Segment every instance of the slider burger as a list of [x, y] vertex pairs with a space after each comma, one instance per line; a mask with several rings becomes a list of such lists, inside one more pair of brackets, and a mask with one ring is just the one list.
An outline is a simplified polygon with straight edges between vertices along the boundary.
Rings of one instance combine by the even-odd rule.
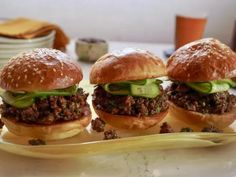
[[164, 64], [161, 59], [148, 52], [143, 50], [126, 49], [124, 50], [107, 54], [101, 57], [92, 67], [90, 74], [90, 83], [96, 85], [95, 88], [92, 101], [94, 109], [98, 116], [106, 122], [114, 127], [126, 129], [146, 129], [155, 125], [165, 117], [168, 111], [167, 96], [161, 86], [161, 80], [155, 78], [167, 75], [166, 74], [166, 69]]
[[46, 140], [59, 139], [70, 137], [79, 133], [90, 123], [91, 117], [90, 107], [86, 101], [88, 94], [85, 94], [82, 88], [78, 88], [78, 83], [81, 81], [83, 76], [80, 67], [75, 63], [71, 61], [68, 55], [57, 50], [42, 48], [22, 53], [12, 58], [3, 68], [0, 74], [0, 87], [5, 90], [1, 95], [3, 102], [0, 108], [2, 120], [9, 131], [16, 135], [39, 138]]
[[224, 128], [230, 125], [236, 119], [236, 96], [230, 93], [229, 89], [236, 86], [236, 83], [231, 79], [236, 76], [236, 54], [227, 46], [215, 39], [211, 38], [208, 38], [192, 42], [180, 48], [176, 51], [173, 54], [168, 60], [167, 65], [168, 78], [173, 82], [168, 89], [168, 95], [170, 102], [170, 110], [175, 117], [190, 123], [200, 126], [213, 126], [219, 128]]

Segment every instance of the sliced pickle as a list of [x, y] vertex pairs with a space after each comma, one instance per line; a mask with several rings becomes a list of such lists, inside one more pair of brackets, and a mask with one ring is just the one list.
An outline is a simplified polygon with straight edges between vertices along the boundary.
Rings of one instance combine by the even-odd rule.
[[236, 85], [236, 83], [230, 79], [225, 79], [221, 80], [218, 80], [206, 82], [202, 82], [188, 83], [185, 84], [187, 85], [193, 89], [199, 92], [207, 94], [215, 93], [220, 92], [227, 91], [231, 87], [235, 87]]
[[107, 92], [112, 94], [115, 95], [127, 95], [138, 96], [142, 97], [153, 98], [160, 94], [159, 85], [161, 83], [159, 80], [155, 79], [144, 79], [146, 80], [128, 81], [117, 83], [109, 83], [104, 85], [103, 87]]
[[32, 92], [22, 93], [15, 93], [8, 91], [6, 91], [2, 93], [1, 94], [2, 99], [7, 103], [17, 108], [25, 108], [31, 106], [34, 102], [36, 97], [37, 98], [41, 98], [43, 99], [47, 97], [48, 96], [67, 96], [75, 94], [77, 91], [77, 87], [75, 86], [73, 86], [68, 88], [62, 89], [53, 90], [45, 91]]
[[151, 83], [153, 84], [143, 85], [137, 85], [131, 84], [131, 94], [134, 96], [138, 96], [142, 97], [153, 98], [160, 94], [159, 86], [155, 83]]

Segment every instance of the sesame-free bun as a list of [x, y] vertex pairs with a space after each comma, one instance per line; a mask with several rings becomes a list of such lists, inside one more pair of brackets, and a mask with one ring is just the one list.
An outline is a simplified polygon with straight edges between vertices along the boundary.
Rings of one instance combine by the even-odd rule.
[[78, 64], [70, 60], [68, 55], [58, 50], [52, 49], [43, 48], [40, 48], [24, 52], [12, 58], [3, 68], [0, 74], [0, 87], [6, 90], [11, 91], [27, 91], [27, 92], [57, 89], [69, 87], [78, 83], [82, 80], [83, 75], [81, 69]]
[[151, 116], [143, 116], [139, 117], [122, 115], [116, 115], [108, 113], [104, 111], [97, 109], [93, 104], [94, 109], [96, 113], [99, 117], [100, 118], [110, 125], [117, 128], [124, 129], [130, 129], [134, 130], [143, 129], [147, 129], [154, 126], [164, 119], [168, 112], [168, 110], [159, 113]]
[[217, 128], [222, 129], [227, 127], [233, 123], [236, 117], [235, 118], [236, 112], [236, 107], [231, 110], [230, 112], [222, 114], [205, 114], [197, 112], [191, 111], [189, 111], [180, 107], [179, 107], [172, 102], [169, 102], [169, 107], [170, 105], [169, 111], [172, 117], [183, 121], [194, 126], [201, 127], [207, 127], [212, 126]]
[[154, 78], [166, 75], [166, 69], [164, 64], [161, 59], [147, 51], [143, 50], [127, 48], [121, 51], [117, 51], [110, 53], [106, 54], [96, 61], [96, 62], [92, 67], [90, 74], [90, 84], [100, 84], [116, 82], [131, 80], [140, 80], [150, 78]]
[[212, 80], [216, 80], [228, 78], [232, 78], [236, 76], [236, 54], [229, 47], [217, 40], [212, 38], [206, 38], [204, 39], [198, 40], [185, 45], [182, 47], [176, 50], [168, 60], [167, 65], [167, 71], [168, 77], [172, 80], [183, 82], [203, 82]]
[[51, 125], [44, 125], [28, 124], [24, 123], [16, 122], [14, 118], [6, 118], [2, 117], [1, 119], [9, 131], [14, 134], [20, 136], [28, 137], [37, 138], [45, 140], [57, 140], [66, 138], [71, 137], [83, 131], [89, 124], [91, 120], [91, 114], [87, 116], [85, 116], [77, 120], [68, 121]]

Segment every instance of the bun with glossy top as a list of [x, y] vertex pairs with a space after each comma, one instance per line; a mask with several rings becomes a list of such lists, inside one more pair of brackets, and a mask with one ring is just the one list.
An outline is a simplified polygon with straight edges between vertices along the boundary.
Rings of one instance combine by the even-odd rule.
[[52, 49], [42, 48], [24, 52], [12, 58], [3, 68], [0, 74], [0, 87], [6, 90], [11, 91], [25, 91], [29, 92], [36, 91], [43, 91], [48, 90], [65, 88], [69, 87], [78, 83], [82, 80], [83, 75], [81, 69], [78, 64], [70, 60], [68, 55], [58, 50]]
[[90, 84], [100, 84], [117, 82], [131, 80], [140, 80], [150, 78], [154, 78], [166, 75], [166, 69], [164, 64], [161, 59], [160, 59], [154, 55], [147, 51], [143, 50], [127, 48], [121, 51], [118, 51], [106, 54], [96, 61], [96, 62], [92, 67], [90, 74]]
[[236, 76], [236, 54], [229, 47], [217, 40], [212, 38], [206, 38], [204, 39], [198, 40], [185, 45], [182, 47], [176, 50], [168, 60], [167, 65], [167, 71], [168, 77], [172, 80], [183, 82], [203, 82], [212, 80], [216, 80], [228, 78], [232, 78]]

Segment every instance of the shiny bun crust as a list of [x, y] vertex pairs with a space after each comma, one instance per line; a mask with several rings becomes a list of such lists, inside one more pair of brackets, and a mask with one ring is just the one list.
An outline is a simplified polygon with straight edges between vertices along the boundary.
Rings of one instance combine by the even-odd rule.
[[0, 74], [0, 87], [6, 90], [13, 91], [26, 91], [30, 92], [35, 91], [48, 90], [64, 88], [74, 85], [78, 83], [82, 80], [83, 75], [81, 69], [78, 64], [70, 60], [69, 56], [66, 54], [54, 49], [40, 48], [33, 50], [24, 52], [12, 58], [3, 68]]
[[103, 120], [110, 125], [117, 128], [124, 129], [134, 129], [132, 130], [139, 129], [147, 129], [154, 126], [164, 119], [168, 112], [168, 110], [152, 116], [145, 116], [137, 117], [133, 116], [115, 115], [99, 110], [94, 107], [94, 109], [97, 115]]
[[2, 117], [1, 119], [4, 123], [8, 130], [15, 135], [28, 137], [37, 138], [45, 140], [57, 140], [66, 138], [71, 137], [83, 131], [89, 124], [91, 120], [91, 115], [90, 115], [85, 117], [85, 116], [80, 119], [72, 121], [65, 122], [51, 125], [41, 125], [31, 124], [21, 123], [17, 122], [13, 119], [6, 118]]
[[206, 127], [213, 126], [217, 128], [222, 129], [227, 127], [233, 123], [235, 119], [236, 112], [236, 108], [235, 108], [230, 112], [219, 115], [217, 114], [205, 114], [197, 112], [191, 111], [189, 111], [178, 106], [171, 102], [169, 102], [170, 107], [169, 110], [171, 117], [176, 118], [185, 122], [189, 124], [191, 124], [198, 127]]
[[166, 69], [164, 64], [161, 59], [160, 59], [147, 51], [127, 48], [123, 50], [107, 54], [101, 57], [92, 67], [90, 74], [90, 84], [100, 84], [116, 82], [122, 81], [133, 80], [139, 80], [149, 78], [154, 78], [166, 75]]
[[167, 72], [169, 79], [184, 82], [202, 82], [206, 81], [223, 79], [227, 78], [231, 78], [236, 76], [236, 54], [229, 47], [217, 40], [212, 38], [208, 38], [196, 41], [195, 41], [185, 45], [174, 52], [172, 56], [168, 59], [167, 66]]

